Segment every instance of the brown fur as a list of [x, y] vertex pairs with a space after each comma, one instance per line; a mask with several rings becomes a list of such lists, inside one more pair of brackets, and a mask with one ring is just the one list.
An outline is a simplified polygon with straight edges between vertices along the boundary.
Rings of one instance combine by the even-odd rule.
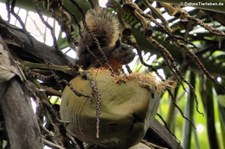
[[101, 42], [101, 38], [104, 38], [105, 43], [100, 43], [106, 46], [113, 47], [116, 43], [116, 42], [119, 38], [119, 27], [118, 20], [113, 16], [102, 9], [98, 8], [99, 9], [90, 10], [87, 14], [85, 19], [90, 30], [94, 33], [98, 40], [99, 39]]
[[[113, 69], [115, 66], [115, 70], [122, 68], [122, 65], [125, 64], [129, 63], [133, 59], [135, 55], [130, 47], [124, 44], [120, 43], [120, 39], [119, 38], [120, 34], [119, 23], [117, 19], [110, 13], [109, 13], [101, 8], [96, 8], [88, 11], [85, 17], [85, 21], [89, 30], [92, 32], [97, 39], [101, 47], [101, 48], [109, 62], [109, 63]], [[82, 27], [81, 39], [80, 40], [78, 46], [78, 53], [79, 59], [76, 63], [81, 65], [86, 69], [90, 67], [98, 67], [99, 65], [98, 60], [97, 62], [96, 58], [100, 61], [101, 61], [103, 66], [108, 66], [105, 62], [103, 56], [99, 50], [93, 37], [85, 27]], [[95, 57], [88, 51], [87, 46], [88, 46], [90, 51], [95, 55]]]

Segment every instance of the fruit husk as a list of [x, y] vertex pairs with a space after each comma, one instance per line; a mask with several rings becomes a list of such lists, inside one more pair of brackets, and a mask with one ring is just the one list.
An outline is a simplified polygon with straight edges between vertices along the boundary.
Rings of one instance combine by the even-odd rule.
[[[82, 96], [78, 97], [71, 89], [69, 86], [65, 88], [62, 95], [62, 100], [60, 108], [60, 113], [62, 120], [69, 121], [68, 128], [77, 138], [88, 143], [98, 144], [100, 146], [107, 148], [125, 149], [138, 143], [144, 136], [157, 111], [161, 94], [166, 87], [169, 87], [174, 84], [170, 82], [161, 82], [151, 75], [136, 73], [128, 75], [114, 75], [108, 70], [103, 68], [93, 69], [93, 68], [71, 80], [70, 83], [74, 89], [81, 93], [89, 96], [89, 98]], [[99, 131], [99, 138], [96, 137], [96, 110], [97, 96], [94, 95], [92, 80], [96, 83], [96, 88], [100, 96], [101, 104]]]

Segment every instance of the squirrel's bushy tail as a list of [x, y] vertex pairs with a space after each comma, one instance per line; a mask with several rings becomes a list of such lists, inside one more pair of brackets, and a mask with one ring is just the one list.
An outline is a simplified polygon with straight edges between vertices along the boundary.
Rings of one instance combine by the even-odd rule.
[[[81, 34], [81, 38], [78, 45], [78, 53], [79, 59], [76, 63], [86, 69], [92, 67], [101, 67], [99, 66], [107, 67], [111, 66], [113, 70], [117, 71], [122, 68], [122, 65], [127, 64], [132, 61], [135, 55], [130, 46], [125, 44], [121, 43], [120, 38], [120, 32], [119, 23], [117, 19], [112, 14], [101, 8], [96, 8], [88, 11], [85, 17], [86, 24], [83, 25]], [[101, 48], [98, 47], [98, 43], [99, 44]]]
[[85, 17], [85, 20], [88, 28], [83, 27], [82, 35], [83, 37], [83, 42], [80, 43], [87, 45], [91, 48], [96, 47], [96, 44], [93, 38], [90, 34], [88, 30], [89, 29], [94, 35], [98, 40], [102, 48], [105, 47], [111, 47], [115, 46], [116, 43], [119, 38], [119, 24], [117, 19], [110, 13], [109, 13], [101, 8], [96, 8], [88, 11]]

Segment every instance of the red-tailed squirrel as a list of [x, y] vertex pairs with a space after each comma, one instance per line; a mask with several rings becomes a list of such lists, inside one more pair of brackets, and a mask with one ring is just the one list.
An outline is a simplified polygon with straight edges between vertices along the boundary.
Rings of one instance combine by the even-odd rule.
[[[85, 17], [85, 21], [87, 25], [87, 27], [83, 26], [81, 32], [81, 37], [78, 44], [78, 53], [79, 59], [76, 63], [83, 65], [84, 69], [86, 69], [92, 67], [97, 67], [101, 66], [99, 62], [97, 61], [99, 60], [103, 66], [107, 67], [108, 66], [103, 55], [100, 51], [99, 47], [97, 45], [99, 41], [101, 49], [106, 57], [110, 66], [116, 71], [122, 68], [122, 65], [127, 64], [132, 61], [135, 55], [132, 47], [123, 43], [121, 43], [120, 38], [120, 32], [119, 23], [117, 19], [112, 14], [101, 8], [96, 8], [88, 11]], [[95, 39], [96, 38], [98, 42], [97, 43]], [[97, 58], [98, 60], [95, 59]]]

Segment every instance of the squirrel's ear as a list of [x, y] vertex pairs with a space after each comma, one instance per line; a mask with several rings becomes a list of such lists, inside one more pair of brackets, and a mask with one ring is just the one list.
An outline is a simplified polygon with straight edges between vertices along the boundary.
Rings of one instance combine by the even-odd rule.
[[121, 42], [119, 38], [116, 42], [115, 46], [114, 47], [114, 48], [118, 48], [121, 44]]

